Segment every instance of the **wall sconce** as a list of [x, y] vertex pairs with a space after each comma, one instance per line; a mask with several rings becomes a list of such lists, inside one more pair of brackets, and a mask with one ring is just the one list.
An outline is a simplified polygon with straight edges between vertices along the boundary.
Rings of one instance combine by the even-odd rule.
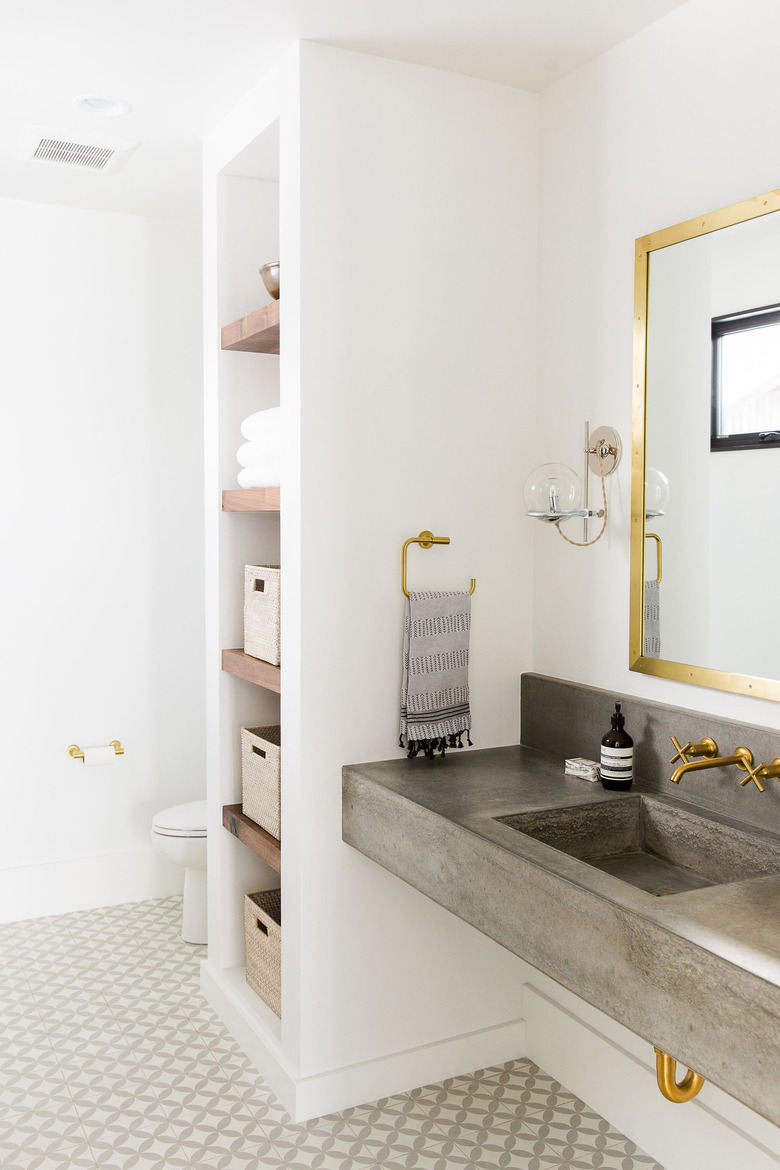
[[[599, 427], [591, 433], [587, 421], [584, 426], [584, 464], [582, 481], [573, 470], [565, 465], [552, 463], [539, 466], [528, 476], [524, 486], [524, 499], [528, 516], [554, 524], [563, 539], [580, 547], [596, 543], [607, 528], [607, 505], [604, 478], [615, 471], [620, 462], [622, 447], [618, 433], [612, 427]], [[589, 507], [589, 491], [588, 474], [589, 470], [600, 477], [603, 505], [602, 509], [594, 510]], [[561, 522], [573, 518], [583, 518], [583, 542], [573, 541], [560, 530]], [[588, 520], [595, 517], [603, 519], [602, 529], [593, 540], [588, 540]]]

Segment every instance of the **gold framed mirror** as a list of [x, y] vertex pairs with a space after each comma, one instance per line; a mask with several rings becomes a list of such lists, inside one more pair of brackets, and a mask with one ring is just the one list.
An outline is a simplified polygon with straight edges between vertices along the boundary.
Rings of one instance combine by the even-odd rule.
[[780, 507], [780, 214], [780, 189], [639, 238], [636, 242], [631, 507], [630, 670], [649, 675], [780, 701], [780, 632], [780, 607], [776, 604], [780, 543], [776, 536]]

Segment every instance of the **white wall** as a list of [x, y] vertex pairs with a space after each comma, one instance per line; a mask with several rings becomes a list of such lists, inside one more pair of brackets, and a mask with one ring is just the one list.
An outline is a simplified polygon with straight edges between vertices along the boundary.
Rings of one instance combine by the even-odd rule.
[[[557, 450], [559, 459], [575, 459], [581, 417], [617, 426], [628, 449], [631, 426], [633, 255], [635, 237], [776, 187], [779, 179], [774, 151], [774, 50], [780, 30], [780, 12], [769, 0], [749, 0], [737, 6], [727, 0], [693, 0], [621, 46], [543, 92], [540, 110], [540, 219], [539, 402], [538, 460]], [[537, 533], [534, 608], [534, 668], [546, 673], [769, 726], [780, 727], [779, 705], [628, 672], [629, 524], [629, 461], [628, 454], [610, 486], [612, 513], [608, 537], [591, 550], [574, 550], [545, 530]]]
[[[403, 599], [399, 586], [402, 541], [426, 528], [451, 538], [450, 546], [409, 553], [409, 582], [416, 588], [458, 588], [475, 576], [470, 674], [474, 743], [479, 747], [517, 742], [519, 667], [530, 664], [531, 534], [521, 518], [523, 477], [532, 453], [533, 423], [536, 156], [536, 99], [527, 93], [429, 69], [303, 43], [301, 50], [301, 463], [301, 630], [300, 707], [283, 706], [286, 737], [300, 736], [300, 775], [285, 774], [302, 822], [294, 845], [300, 858], [300, 1072], [305, 1076], [503, 1024], [519, 1015], [520, 968], [513, 957], [341, 843], [341, 766], [347, 762], [402, 757], [398, 736]], [[296, 547], [296, 524], [283, 508], [283, 558]]]
[[[199, 225], [4, 200], [0, 202], [3, 278], [0, 287], [0, 368], [3, 430], [2, 489], [2, 651], [3, 771], [0, 791], [0, 919], [20, 918], [160, 895], [178, 889], [179, 875], [153, 855], [148, 835], [152, 814], [165, 806], [203, 796], [203, 641], [202, 460]], [[68, 758], [68, 744], [104, 744], [120, 738], [127, 752], [111, 767], [88, 768]]]
[[[707, 712], [780, 729], [780, 705], [628, 672], [630, 459], [634, 238], [778, 186], [774, 92], [775, 52], [780, 34], [780, 10], [766, 0], [693, 0], [650, 28], [544, 92], [540, 107], [539, 423], [536, 460], [555, 458], [576, 463], [581, 418], [616, 426], [624, 440], [625, 461], [610, 484], [611, 519], [608, 537], [590, 550], [573, 549], [544, 529], [535, 535], [534, 670], [702, 711], [702, 734], [707, 734]], [[613, 1118], [638, 1115], [642, 1097], [633, 1098], [630, 1077], [620, 1081]], [[723, 1157], [703, 1151], [700, 1163], [681, 1157], [680, 1167], [723, 1165]], [[768, 1139], [759, 1125], [754, 1134], [777, 1155], [780, 1144], [775, 1130]], [[746, 1144], [739, 1159], [727, 1165], [763, 1165]], [[748, 561], [761, 561], [761, 548], [754, 548]], [[780, 792], [767, 792], [766, 799], [779, 800]], [[696, 1113], [679, 1113], [680, 1124]], [[737, 1124], [751, 1127], [744, 1115]], [[674, 1159], [663, 1163], [676, 1170]]]

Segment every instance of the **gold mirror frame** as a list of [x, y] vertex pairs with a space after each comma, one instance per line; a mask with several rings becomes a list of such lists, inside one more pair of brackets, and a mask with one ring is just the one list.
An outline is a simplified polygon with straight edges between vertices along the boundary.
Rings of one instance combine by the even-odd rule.
[[646, 530], [645, 513], [647, 329], [649, 254], [660, 249], [780, 210], [780, 190], [775, 190], [636, 239], [635, 255], [634, 370], [632, 426], [630, 605], [630, 670], [676, 681], [780, 701], [780, 681], [772, 680], [644, 656], [644, 599]]

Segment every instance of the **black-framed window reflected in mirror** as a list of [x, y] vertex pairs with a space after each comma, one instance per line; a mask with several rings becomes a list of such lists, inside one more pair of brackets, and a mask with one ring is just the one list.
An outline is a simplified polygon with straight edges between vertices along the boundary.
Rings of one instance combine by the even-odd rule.
[[780, 304], [746, 310], [712, 319], [712, 368], [711, 451], [763, 449], [780, 446]]

